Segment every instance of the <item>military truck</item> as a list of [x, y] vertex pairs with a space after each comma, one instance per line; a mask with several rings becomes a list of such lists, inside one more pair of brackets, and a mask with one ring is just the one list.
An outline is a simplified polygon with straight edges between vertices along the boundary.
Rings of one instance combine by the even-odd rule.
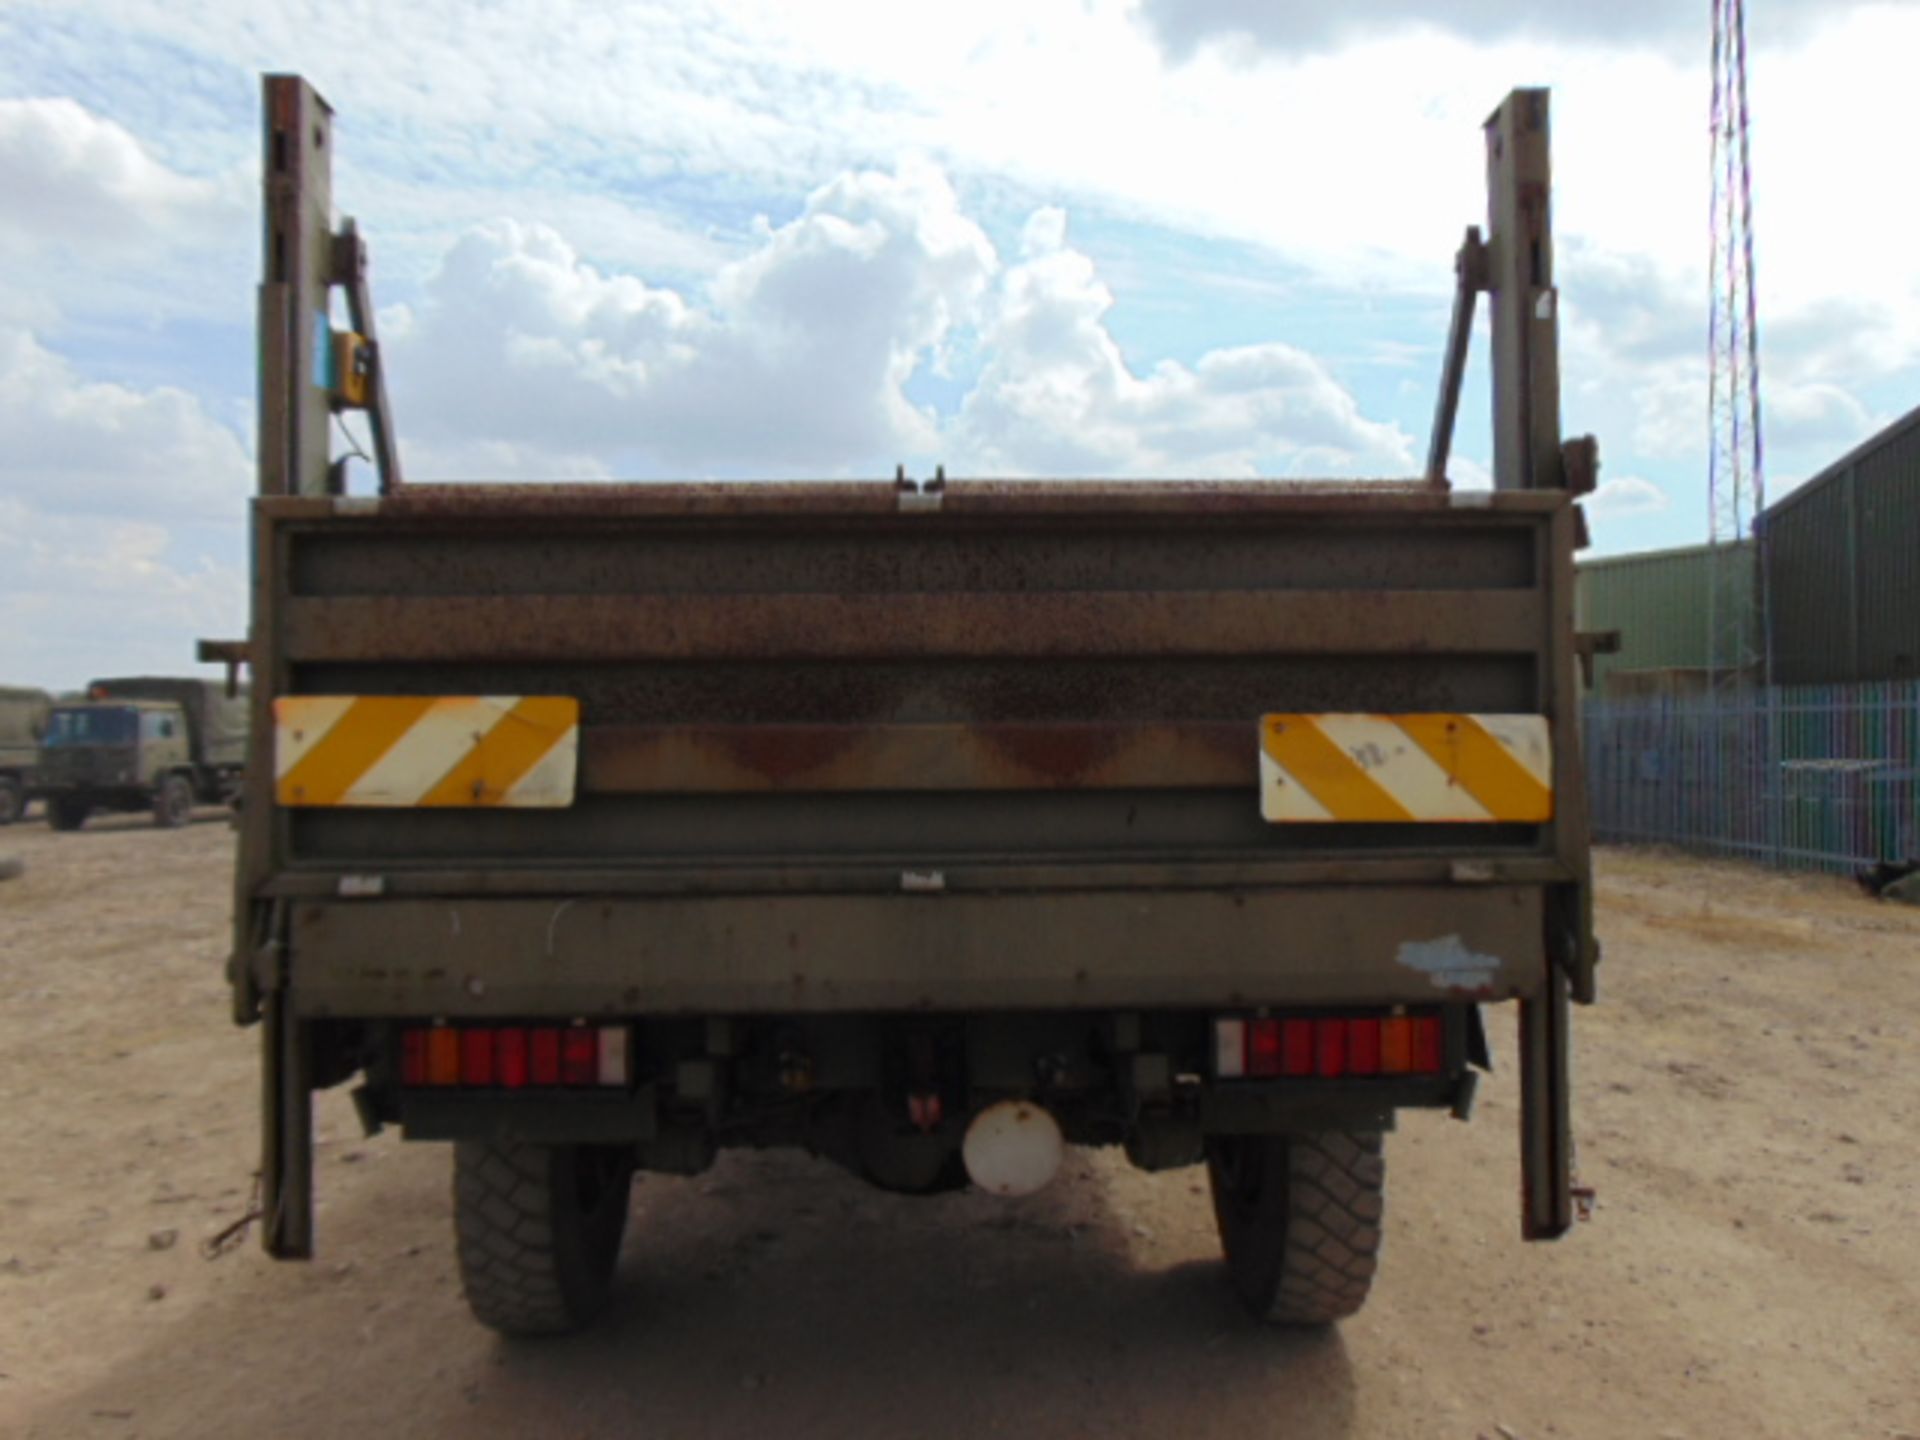
[[[1570, 1228], [1576, 1199], [1568, 1118], [1569, 1003], [1594, 997], [1587, 820], [1580, 770], [1572, 566], [1594, 451], [1560, 437], [1544, 91], [1515, 91], [1487, 124], [1491, 234], [1467, 233], [1426, 475], [1389, 482], [880, 480], [842, 483], [405, 484], [397, 468], [357, 230], [331, 228], [332, 112], [297, 76], [267, 77], [260, 495], [254, 504], [253, 733], [236, 877], [235, 1018], [263, 1026], [262, 1235], [274, 1257], [314, 1254], [313, 1091], [350, 1082], [365, 1128], [452, 1144], [454, 1233], [466, 1299], [479, 1321], [514, 1336], [586, 1324], [607, 1299], [636, 1172], [694, 1175], [728, 1146], [799, 1146], [903, 1195], [971, 1184], [1016, 1201], [1052, 1177], [1066, 1145], [1117, 1145], [1142, 1168], [1205, 1166], [1232, 1290], [1263, 1320], [1325, 1325], [1366, 1298], [1381, 1242], [1385, 1135], [1403, 1108], [1470, 1113], [1490, 1012], [1516, 1016], [1522, 1234], [1546, 1240]], [[1453, 489], [1446, 458], [1479, 293], [1492, 302], [1495, 490]], [[366, 408], [376, 429], [376, 493], [350, 493], [326, 438], [336, 408]], [[347, 287], [350, 333], [324, 334], [333, 286]]]
[[0, 686], [0, 826], [12, 824], [22, 818], [33, 795], [36, 753], [52, 700], [47, 692], [33, 688]]
[[193, 678], [129, 677], [93, 680], [87, 687], [85, 701], [57, 703], [50, 712], [38, 756], [38, 787], [45, 800], [49, 822], [56, 830], [78, 830], [95, 811], [151, 811], [157, 825], [168, 828], [186, 825], [196, 804], [229, 803], [237, 797], [245, 755], [248, 708], [244, 694], [229, 696], [220, 684]]

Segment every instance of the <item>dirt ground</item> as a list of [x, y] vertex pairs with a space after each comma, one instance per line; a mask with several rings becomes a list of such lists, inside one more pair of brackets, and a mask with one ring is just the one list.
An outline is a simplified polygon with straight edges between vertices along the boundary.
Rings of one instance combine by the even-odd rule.
[[[1920, 913], [1867, 900], [1847, 884], [1629, 852], [1602, 856], [1603, 1005], [1576, 1015], [1581, 1176], [1600, 1191], [1595, 1220], [1554, 1246], [1518, 1241], [1512, 1072], [1496, 1074], [1471, 1125], [1414, 1114], [1388, 1142], [1390, 1224], [1382, 1275], [1367, 1311], [1332, 1334], [1266, 1332], [1240, 1319], [1218, 1276], [1209, 1210], [1196, 1172], [1144, 1177], [1107, 1152], [1076, 1157], [1062, 1183], [1024, 1203], [966, 1195], [914, 1201], [881, 1196], [827, 1165], [784, 1155], [731, 1155], [703, 1178], [639, 1182], [612, 1323], [580, 1340], [508, 1346], [468, 1322], [452, 1271], [446, 1149], [361, 1137], [343, 1093], [321, 1099], [319, 1261], [276, 1266], [251, 1244], [209, 1261], [200, 1244], [243, 1211], [255, 1160], [256, 1035], [229, 1026], [221, 974], [231, 835], [219, 816], [171, 834], [129, 818], [58, 836], [36, 822], [0, 832], [28, 873], [0, 884], [0, 1434], [11, 1436], [947, 1436], [1920, 1437]], [[1495, 1049], [1512, 1051], [1504, 1013]]]

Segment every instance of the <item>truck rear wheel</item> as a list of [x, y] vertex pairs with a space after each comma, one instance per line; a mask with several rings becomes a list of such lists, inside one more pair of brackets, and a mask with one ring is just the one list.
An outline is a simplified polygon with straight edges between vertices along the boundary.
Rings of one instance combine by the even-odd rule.
[[162, 778], [155, 792], [153, 807], [155, 824], [162, 828], [180, 828], [191, 820], [194, 798], [191, 782], [184, 775], [172, 774]]
[[24, 815], [27, 803], [26, 792], [18, 780], [11, 776], [0, 776], [0, 826], [10, 825], [20, 820]]
[[457, 1142], [453, 1188], [458, 1260], [464, 1292], [472, 1314], [483, 1324], [509, 1337], [572, 1333], [594, 1317], [605, 1306], [627, 1219], [634, 1156], [624, 1147], [517, 1144], [504, 1142]]
[[83, 826], [91, 812], [91, 805], [83, 799], [69, 795], [51, 796], [47, 801], [47, 819], [52, 828], [62, 831], [76, 831]]
[[1259, 1318], [1282, 1324], [1326, 1324], [1356, 1313], [1365, 1302], [1376, 1270], [1383, 1214], [1384, 1164], [1380, 1132], [1327, 1132], [1306, 1135], [1218, 1137], [1207, 1141], [1208, 1166], [1215, 1211], [1230, 1281], [1243, 1303]]

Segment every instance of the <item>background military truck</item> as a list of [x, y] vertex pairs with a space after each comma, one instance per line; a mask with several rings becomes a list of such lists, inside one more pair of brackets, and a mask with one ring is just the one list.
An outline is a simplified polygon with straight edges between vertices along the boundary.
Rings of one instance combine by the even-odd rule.
[[[465, 1296], [480, 1321], [514, 1335], [583, 1324], [607, 1297], [637, 1171], [696, 1174], [725, 1146], [802, 1146], [889, 1190], [924, 1194], [967, 1182], [1012, 1197], [1047, 1183], [1066, 1144], [1119, 1145], [1143, 1168], [1206, 1165], [1231, 1285], [1260, 1318], [1324, 1324], [1365, 1299], [1382, 1237], [1383, 1134], [1405, 1106], [1470, 1112], [1476, 1068], [1490, 1063], [1483, 1007], [1516, 1016], [1522, 1233], [1539, 1240], [1565, 1232], [1575, 1210], [1568, 1108], [1569, 1002], [1593, 998], [1588, 838], [1580, 765], [1572, 566], [1594, 454], [1560, 437], [1544, 91], [1516, 91], [1487, 124], [1491, 236], [1467, 235], [1427, 475], [1391, 482], [931, 482], [413, 486], [399, 476], [356, 230], [331, 228], [331, 111], [298, 78], [267, 77], [260, 437], [249, 658], [256, 706], [236, 878], [235, 1016], [265, 1031], [261, 1225], [270, 1255], [313, 1254], [313, 1090], [353, 1081], [363, 1123], [453, 1144], [453, 1212]], [[1444, 471], [1478, 293], [1491, 297], [1495, 490], [1461, 493]], [[379, 491], [349, 495], [326, 438], [337, 407], [371, 412]], [[352, 334], [325, 334], [332, 286], [346, 286]]]
[[61, 830], [77, 830], [94, 811], [150, 811], [160, 827], [186, 825], [196, 804], [227, 803], [237, 798], [246, 749], [248, 705], [244, 695], [229, 696], [221, 684], [194, 678], [128, 677], [93, 680], [86, 688], [86, 701], [57, 703], [50, 711], [38, 758], [38, 787], [45, 800], [49, 823]]
[[48, 692], [31, 688], [0, 686], [0, 825], [9, 825], [22, 818], [34, 793], [34, 774], [38, 747], [52, 701]]

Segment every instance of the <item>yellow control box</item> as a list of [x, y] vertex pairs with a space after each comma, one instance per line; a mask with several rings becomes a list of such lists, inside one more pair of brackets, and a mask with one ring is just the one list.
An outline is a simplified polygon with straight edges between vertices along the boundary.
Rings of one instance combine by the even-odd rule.
[[371, 347], [365, 337], [351, 331], [337, 331], [332, 333], [332, 348], [329, 369], [330, 388], [334, 409], [364, 409], [370, 402], [373, 356]]

